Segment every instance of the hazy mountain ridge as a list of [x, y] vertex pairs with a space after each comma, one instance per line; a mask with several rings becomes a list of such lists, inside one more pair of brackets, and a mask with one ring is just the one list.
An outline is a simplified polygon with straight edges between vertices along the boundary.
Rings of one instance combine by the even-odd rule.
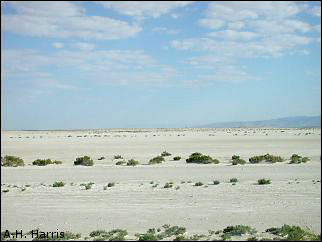
[[289, 117], [274, 119], [254, 121], [227, 122], [219, 122], [215, 123], [196, 126], [196, 128], [230, 128], [253, 127], [258, 127], [281, 128], [311, 128], [315, 127], [320, 128], [321, 126], [321, 116], [298, 116], [294, 117]]

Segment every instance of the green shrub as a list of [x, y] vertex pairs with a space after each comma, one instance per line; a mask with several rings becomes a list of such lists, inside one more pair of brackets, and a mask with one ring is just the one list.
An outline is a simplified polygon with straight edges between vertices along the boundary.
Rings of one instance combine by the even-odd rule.
[[272, 163], [278, 162], [282, 162], [285, 160], [282, 157], [278, 156], [271, 155], [267, 153], [267, 154], [259, 156], [254, 156], [250, 158], [249, 157], [249, 162], [253, 164], [256, 163], [260, 163], [258, 162], [264, 161]]
[[122, 159], [124, 158], [120, 155], [116, 155], [115, 154], [114, 159]]
[[96, 184], [94, 182], [90, 182], [86, 184], [84, 183], [80, 184], [85, 187], [85, 190], [87, 190], [91, 189], [93, 184]]
[[94, 163], [92, 159], [88, 156], [82, 156], [84, 157], [80, 157], [76, 158], [76, 161], [74, 161], [74, 165], [92, 166], [93, 166]]
[[176, 161], [181, 159], [181, 157], [180, 156], [176, 156], [172, 159]]
[[9, 189], [5, 189], [1, 191], [4, 193], [6, 193], [10, 191]]
[[118, 165], [122, 165], [126, 163], [124, 160], [123, 161], [119, 161], [114, 164]]
[[157, 237], [160, 241], [161, 240], [168, 237], [176, 235], [176, 236], [184, 234], [186, 232], [186, 228], [185, 227], [173, 226], [171, 227], [166, 227], [164, 232], [161, 233], [157, 235]]
[[60, 181], [59, 182], [57, 181], [51, 186], [56, 187], [62, 187], [66, 184], [64, 182]]
[[217, 164], [220, 162], [216, 159], [213, 159], [212, 157], [205, 155], [200, 154], [202, 153], [194, 152], [196, 153], [192, 153], [188, 159], [186, 159], [186, 162], [189, 163], [208, 164], [213, 163], [215, 164]]
[[171, 156], [171, 154], [166, 151], [163, 151], [161, 154], [161, 156]]
[[233, 155], [231, 161], [233, 166], [234, 165], [238, 165], [239, 164], [243, 165], [247, 162], [239, 157], [241, 156]]
[[19, 157], [6, 155], [5, 157], [1, 157], [1, 166], [10, 167], [24, 166], [24, 161], [20, 158]]
[[236, 178], [231, 178], [230, 181], [230, 183], [234, 183], [238, 182], [238, 179]]
[[111, 187], [115, 186], [115, 182], [109, 182], [107, 186], [107, 187]]
[[102, 156], [103, 157], [98, 158], [98, 160], [102, 160], [106, 158]]
[[271, 180], [267, 179], [259, 179], [258, 181], [258, 185], [271, 184]]
[[193, 185], [196, 186], [202, 186], [204, 184], [201, 182], [197, 182]]
[[128, 160], [128, 161], [126, 165], [129, 166], [135, 166], [139, 164], [139, 161], [133, 160], [135, 159], [132, 159]]
[[232, 160], [239, 159], [240, 159], [240, 156], [234, 155], [232, 156]]
[[234, 226], [227, 226], [224, 230], [223, 228], [223, 233], [227, 235], [234, 236], [241, 236], [243, 234], [252, 234], [256, 233], [256, 231], [255, 229], [248, 226], [242, 225], [236, 225]]
[[172, 188], [173, 187], [173, 183], [169, 182], [167, 182], [164, 186], [164, 188]]
[[56, 160], [51, 163], [55, 164], [62, 164], [64, 162]]
[[50, 160], [52, 159], [38, 159], [32, 162], [33, 165], [41, 166], [45, 166], [54, 163]]
[[213, 183], [215, 185], [217, 185], [221, 183], [217, 180], [214, 180]]
[[268, 232], [269, 232], [275, 235], [281, 236], [287, 239], [287, 240], [296, 241], [305, 241], [309, 240], [320, 241], [321, 239], [322, 238], [318, 235], [317, 235], [310, 231], [302, 229], [301, 227], [297, 226], [292, 226], [284, 224], [281, 228], [270, 228], [265, 231]]
[[157, 241], [158, 239], [156, 235], [152, 233], [144, 233], [146, 234], [142, 234], [140, 235], [138, 240], [141, 241]]
[[123, 241], [125, 240], [125, 236], [129, 233], [125, 230], [118, 229], [114, 229], [108, 232], [104, 230], [97, 230], [93, 231], [90, 233], [90, 237], [97, 237], [93, 239], [97, 241], [99, 241], [97, 240], [106, 241]]
[[162, 156], [158, 156], [156, 157], [155, 157], [151, 159], [150, 158], [149, 164], [154, 164], [163, 163], [161, 162], [165, 161], [163, 157]]
[[293, 154], [290, 158], [291, 161], [288, 163], [292, 164], [296, 164], [305, 163], [310, 160], [308, 157], [303, 157], [296, 154]]

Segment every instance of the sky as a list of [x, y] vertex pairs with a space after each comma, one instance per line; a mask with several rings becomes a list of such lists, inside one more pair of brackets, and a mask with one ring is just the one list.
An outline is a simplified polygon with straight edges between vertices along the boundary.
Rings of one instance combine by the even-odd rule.
[[179, 128], [226, 121], [250, 121], [303, 115], [312, 116], [321, 114], [321, 2], [219, 2], [167, 1], [157, 2], [114, 1], [88, 2], [21, 2], [1, 1], [1, 130], [119, 128]]

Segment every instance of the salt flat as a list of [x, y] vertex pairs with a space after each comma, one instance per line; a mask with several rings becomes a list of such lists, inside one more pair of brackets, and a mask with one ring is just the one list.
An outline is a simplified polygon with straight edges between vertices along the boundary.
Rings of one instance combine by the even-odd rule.
[[[85, 234], [97, 229], [125, 228], [131, 233], [143, 232], [150, 228], [167, 224], [185, 226], [190, 233], [206, 233], [209, 229], [218, 230], [230, 225], [243, 224], [252, 226], [261, 231], [273, 226], [280, 226], [284, 224], [306, 226], [317, 233], [321, 232], [321, 183], [316, 181], [321, 181], [321, 129], [243, 129], [148, 129], [60, 131], [1, 131], [1, 155], [15, 155], [24, 159], [26, 166], [17, 168], [9, 167], [1, 167], [1, 178], [2, 190], [10, 185], [8, 193], [1, 193], [1, 231], [7, 229], [12, 230], [19, 229], [28, 230], [38, 228], [45, 231], [68, 230]], [[239, 155], [245, 160], [254, 155], [261, 155], [268, 153], [281, 156], [287, 159], [294, 153], [311, 158], [307, 164], [288, 164], [288, 161], [272, 164], [250, 164], [233, 166], [229, 163], [232, 155]], [[192, 152], [199, 152], [215, 157], [222, 162], [217, 165], [187, 164], [185, 160]], [[96, 162], [93, 167], [77, 167], [72, 164], [76, 157], [88, 155]], [[114, 155], [122, 155], [125, 160], [132, 159], [140, 160], [140, 165], [133, 167], [115, 165]], [[32, 160], [43, 159], [47, 158], [64, 161], [62, 165], [49, 165], [45, 167], [31, 166]], [[172, 154], [164, 163], [156, 165], [148, 165], [148, 160], [166, 150]], [[272, 184], [260, 186], [255, 184], [261, 178], [272, 179]], [[65, 187], [58, 188], [50, 187], [56, 181], [66, 181]], [[94, 182], [92, 189], [86, 191], [80, 183]], [[234, 187], [228, 180], [234, 176], [240, 181]], [[167, 189], [163, 188], [164, 184], [171, 181], [174, 183], [174, 188]], [[104, 190], [103, 187], [109, 182], [116, 182], [115, 186]], [[199, 181], [209, 186], [196, 187], [192, 185]], [[182, 156], [181, 161], [172, 161], [173, 156]], [[220, 180], [220, 185], [211, 185], [214, 180]], [[22, 193], [19, 187], [29, 185]], [[98, 160], [103, 155], [106, 159]]]

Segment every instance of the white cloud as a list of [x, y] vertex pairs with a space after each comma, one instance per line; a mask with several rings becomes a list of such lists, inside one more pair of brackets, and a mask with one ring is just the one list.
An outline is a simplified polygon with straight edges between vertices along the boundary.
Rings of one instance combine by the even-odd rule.
[[84, 51], [90, 51], [94, 49], [95, 48], [95, 44], [88, 43], [84, 42], [76, 42], [78, 43], [74, 43], [73, 46], [74, 47], [80, 49]]
[[18, 14], [7, 14], [1, 16], [1, 30], [29, 36], [44, 37], [67, 38], [72, 37], [86, 39], [96, 39], [107, 40], [133, 37], [143, 29], [136, 25], [131, 25], [125, 21], [117, 20], [108, 17], [94, 16], [86, 16], [81, 8], [77, 7], [74, 3], [58, 2], [36, 2], [15, 2], [11, 4], [16, 10]]
[[315, 7], [309, 9], [309, 13], [313, 15], [314, 16], [321, 18], [321, 5], [317, 6], [313, 6]]
[[243, 28], [245, 27], [245, 23], [241, 21], [237, 21], [235, 22], [231, 22], [228, 24], [228, 28], [230, 29], [234, 29], [238, 30]]
[[251, 22], [249, 25], [255, 28], [258, 32], [266, 33], [275, 33], [273, 34], [280, 33], [303, 32], [308, 32], [312, 29], [310, 24], [297, 20], [285, 20], [281, 21], [267, 20], [258, 20]]
[[139, 18], [150, 17], [157, 18], [161, 16], [170, 12], [176, 8], [186, 6], [192, 3], [191, 1], [99, 1], [98, 4], [102, 4], [104, 7], [113, 9], [114, 10], [121, 14]]
[[210, 36], [214, 38], [230, 40], [250, 40], [255, 38], [259, 36], [259, 35], [253, 32], [242, 32], [231, 30], [221, 30], [223, 31], [212, 32], [208, 34]]
[[56, 42], [52, 43], [52, 46], [55, 48], [59, 49], [64, 47], [64, 44], [60, 42]]
[[173, 35], [175, 35], [179, 33], [179, 31], [174, 29], [170, 29], [165, 27], [155, 27], [157, 28], [153, 28], [152, 31], [155, 32], [168, 34]]
[[198, 21], [199, 25], [205, 27], [212, 29], [219, 29], [221, 28], [225, 25], [225, 21], [218, 19], [202, 19]]

